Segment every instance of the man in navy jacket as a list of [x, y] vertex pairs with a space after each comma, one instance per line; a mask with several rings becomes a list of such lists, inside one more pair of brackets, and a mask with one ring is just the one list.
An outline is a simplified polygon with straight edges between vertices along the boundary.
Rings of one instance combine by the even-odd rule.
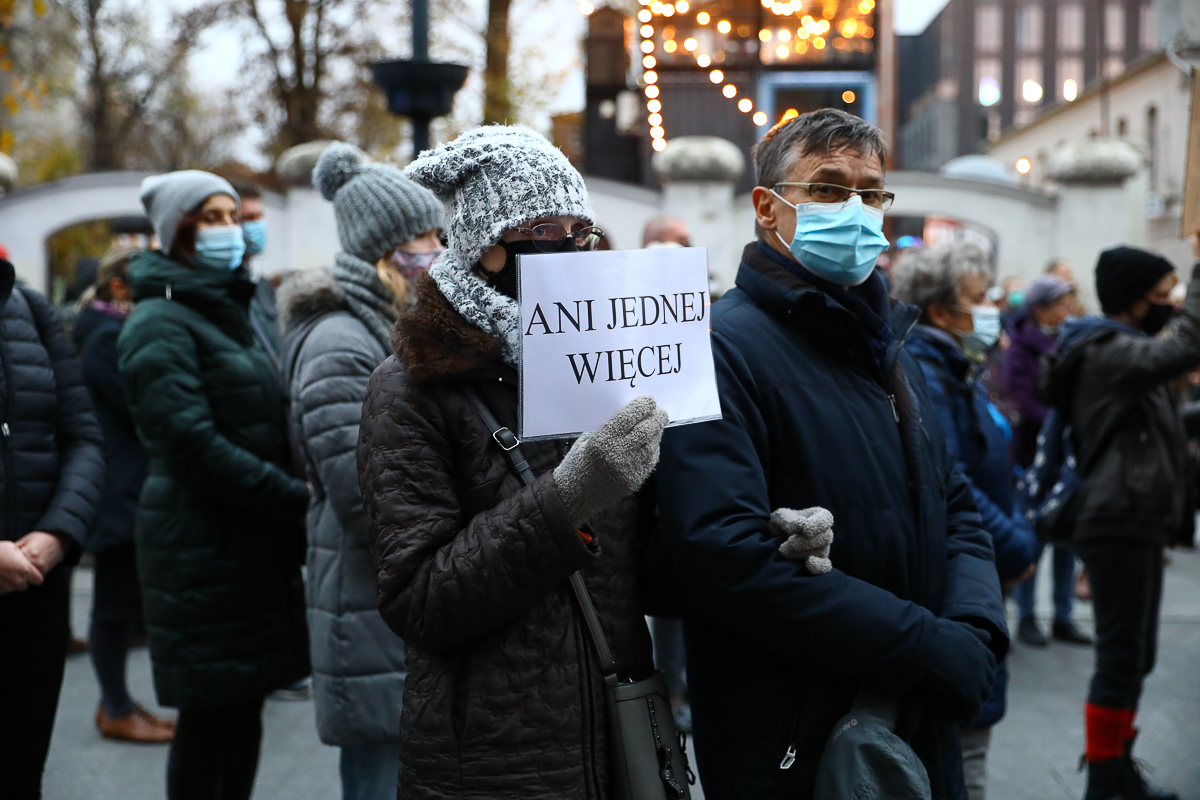
[[[919, 368], [901, 345], [917, 319], [916, 308], [892, 304], [872, 262], [885, 246], [878, 228], [890, 197], [883, 189], [884, 146], [878, 128], [843, 112], [825, 109], [800, 116], [774, 128], [754, 150], [759, 185], [753, 192], [759, 239], [746, 247], [734, 289], [713, 307], [713, 348], [723, 419], [667, 431], [658, 472], [663, 533], [694, 613], [685, 625], [698, 765], [707, 796], [718, 798], [810, 798], [825, 741], [863, 686], [892, 692], [900, 708], [899, 733], [909, 741], [929, 772], [934, 798], [964, 798], [956, 724], [973, 718], [988, 695], [1008, 640], [990, 536], [983, 531], [970, 488], [950, 457]], [[825, 507], [834, 517], [831, 570], [814, 569], [814, 559], [787, 559], [778, 548], [792, 533], [772, 511]]]

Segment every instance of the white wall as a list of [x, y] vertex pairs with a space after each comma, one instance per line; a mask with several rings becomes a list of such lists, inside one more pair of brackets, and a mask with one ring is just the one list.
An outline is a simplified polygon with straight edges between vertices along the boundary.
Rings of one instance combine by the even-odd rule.
[[[1109, 134], [1117, 137], [1120, 121], [1125, 120], [1124, 140], [1138, 148], [1147, 160], [1142, 170], [1129, 185], [1129, 213], [1141, 219], [1127, 227], [1130, 244], [1160, 252], [1181, 269], [1192, 262], [1190, 241], [1180, 235], [1181, 202], [1185, 170], [1190, 98], [1190, 79], [1161, 55], [1110, 83], [1107, 89]], [[1101, 133], [1101, 94], [1092, 89], [1073, 103], [1057, 105], [1027, 125], [1005, 135], [987, 151], [1014, 173], [1017, 159], [1028, 158], [1033, 165], [1029, 174], [1020, 179], [1032, 188], [1057, 189], [1044, 175], [1051, 155], [1060, 146]], [[1154, 107], [1157, 118], [1155, 140], [1157, 183], [1151, 187], [1148, 173], [1150, 149], [1148, 111]], [[1164, 200], [1164, 216], [1154, 221], [1146, 220], [1147, 196], [1153, 190]], [[1072, 261], [1077, 270], [1094, 266]]]

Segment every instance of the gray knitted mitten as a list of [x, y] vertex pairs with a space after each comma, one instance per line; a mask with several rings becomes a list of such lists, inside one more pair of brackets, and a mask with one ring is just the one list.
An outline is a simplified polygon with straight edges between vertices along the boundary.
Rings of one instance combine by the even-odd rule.
[[833, 535], [832, 527], [834, 520], [832, 513], [820, 506], [799, 510], [784, 508], [776, 509], [771, 515], [769, 527], [772, 535], [786, 540], [779, 546], [780, 555], [792, 560], [804, 560], [810, 573], [817, 575], [828, 573], [833, 567], [829, 556]]
[[659, 458], [661, 435], [670, 418], [650, 396], [641, 396], [633, 400], [611, 417], [598, 431], [580, 436], [554, 472], [555, 482], [572, 524], [580, 525], [600, 510], [637, 490], [652, 472]]

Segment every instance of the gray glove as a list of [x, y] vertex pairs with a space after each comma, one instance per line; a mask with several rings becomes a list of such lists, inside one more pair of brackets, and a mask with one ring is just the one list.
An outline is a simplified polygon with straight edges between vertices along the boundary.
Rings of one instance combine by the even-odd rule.
[[780, 554], [787, 559], [805, 561], [807, 569], [814, 575], [826, 574], [833, 568], [829, 556], [833, 535], [832, 527], [834, 520], [832, 513], [820, 506], [799, 510], [784, 508], [776, 509], [771, 515], [769, 527], [772, 536], [786, 539], [779, 547]]
[[650, 396], [641, 396], [633, 400], [611, 417], [598, 431], [580, 436], [554, 472], [555, 482], [572, 524], [579, 525], [610, 504], [636, 491], [652, 472], [659, 458], [661, 435], [670, 418]]

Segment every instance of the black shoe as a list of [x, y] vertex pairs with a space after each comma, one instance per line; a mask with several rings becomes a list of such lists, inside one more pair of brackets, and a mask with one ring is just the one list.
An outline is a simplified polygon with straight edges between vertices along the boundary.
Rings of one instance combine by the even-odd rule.
[[1087, 772], [1087, 786], [1083, 800], [1126, 800], [1121, 788], [1122, 771], [1124, 767], [1123, 758], [1119, 757], [1099, 762], [1086, 762]]
[[1090, 646], [1093, 642], [1093, 638], [1081, 631], [1071, 620], [1057, 620], [1053, 623], [1052, 630], [1052, 637], [1056, 640], [1072, 644], [1085, 645]]
[[1137, 735], [1135, 730], [1134, 737], [1126, 742], [1124, 753], [1118, 760], [1121, 766], [1120, 783], [1122, 800], [1180, 800], [1179, 795], [1171, 790], [1153, 786], [1146, 783], [1141, 768], [1132, 756], [1132, 749]]
[[1026, 617], [1019, 620], [1017, 639], [1028, 646], [1042, 648], [1047, 646], [1048, 642], [1038, 627], [1035, 620], [1031, 617]]

